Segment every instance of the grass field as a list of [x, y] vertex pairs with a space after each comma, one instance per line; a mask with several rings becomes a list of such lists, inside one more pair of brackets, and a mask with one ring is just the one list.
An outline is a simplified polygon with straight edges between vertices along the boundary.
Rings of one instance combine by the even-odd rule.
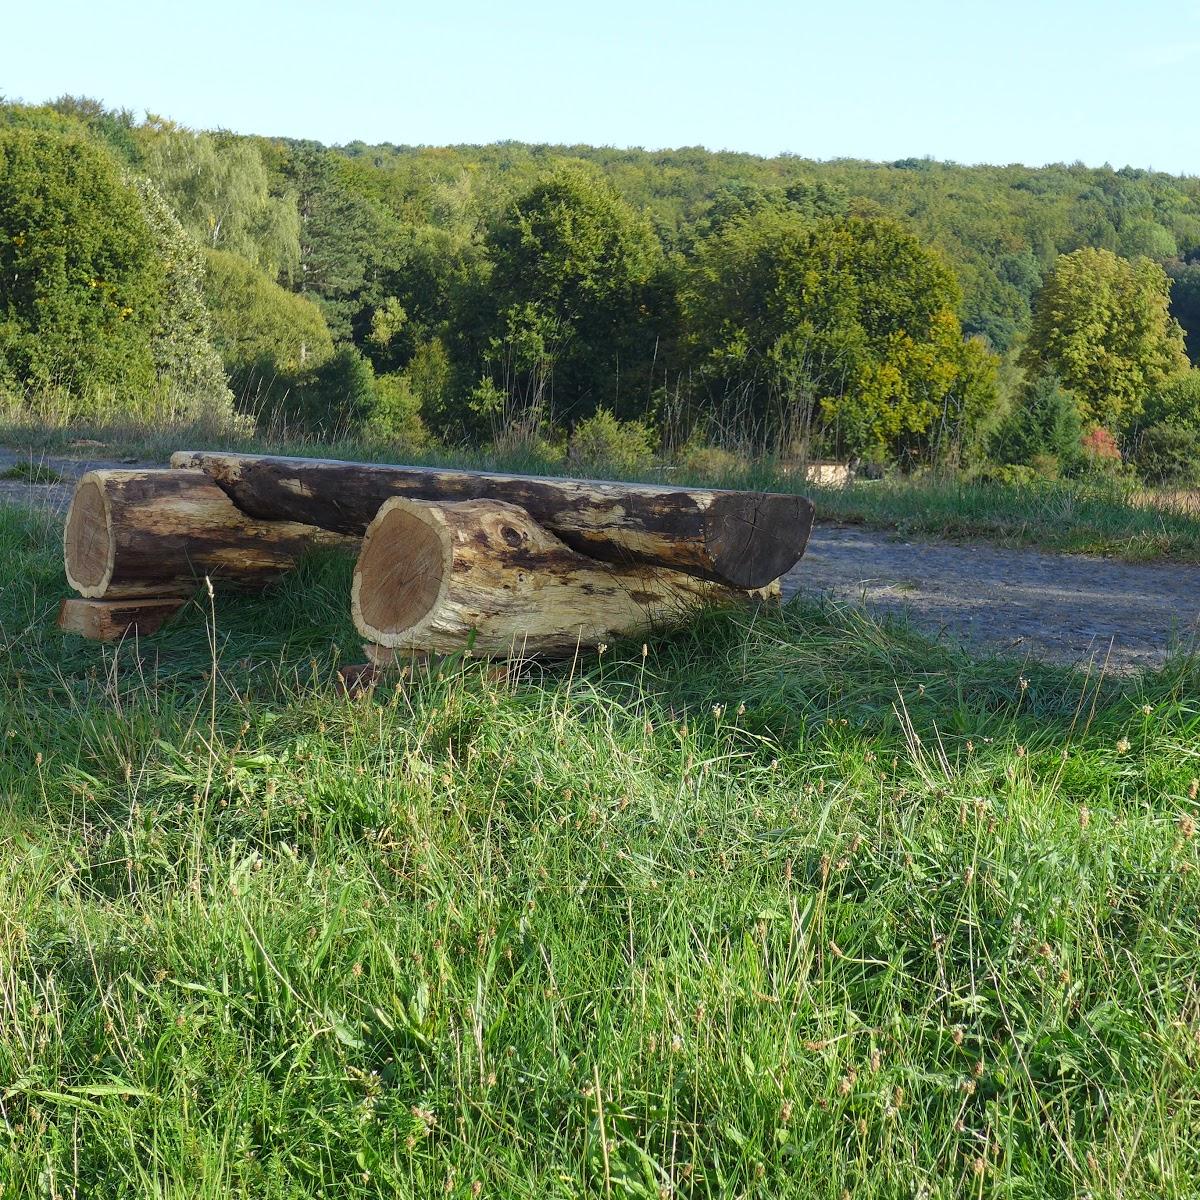
[[0, 1194], [9, 1197], [1028, 1197], [1195, 1197], [1200, 1176], [1200, 798], [1200, 664], [1184, 661], [1131, 681], [975, 658], [841, 609], [794, 601], [780, 612], [708, 616], [689, 630], [510, 679], [468, 659], [347, 701], [332, 682], [338, 659], [361, 657], [345, 615], [346, 565], [325, 559], [263, 599], [204, 597], [152, 642], [115, 648], [64, 640], [51, 626], [62, 585], [56, 525], [19, 508], [0, 510]]

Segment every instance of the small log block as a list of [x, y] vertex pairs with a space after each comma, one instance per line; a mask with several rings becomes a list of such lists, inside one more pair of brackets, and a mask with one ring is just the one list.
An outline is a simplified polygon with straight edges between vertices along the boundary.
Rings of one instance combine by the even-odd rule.
[[539, 477], [408, 466], [181, 450], [171, 457], [173, 468], [205, 470], [243, 512], [256, 519], [299, 521], [349, 535], [362, 536], [384, 502], [395, 495], [422, 501], [492, 500], [517, 505], [574, 550], [603, 561], [647, 563], [745, 588], [762, 587], [789, 571], [803, 554], [813, 522], [813, 503], [799, 495]]
[[293, 567], [306, 550], [316, 545], [357, 545], [354, 541], [311, 526], [288, 522], [262, 522], [246, 517], [204, 472], [163, 469], [91, 471], [79, 480], [67, 517], [64, 536], [64, 559], [68, 584], [86, 599], [189, 596], [204, 575], [250, 587], [261, 587]]
[[62, 601], [57, 622], [59, 630], [95, 641], [113, 641], [132, 635], [147, 636], [156, 632], [187, 602], [180, 598], [141, 599], [108, 601], [69, 598]]
[[469, 648], [479, 653], [526, 657], [536, 654], [560, 655], [610, 639], [678, 621], [699, 604], [761, 598], [765, 593], [737, 589], [661, 568], [601, 563], [576, 552], [541, 527], [521, 507], [492, 501], [422, 502], [395, 497], [385, 503], [367, 531], [353, 577], [351, 607], [356, 629], [373, 644], [407, 653], [454, 653]]

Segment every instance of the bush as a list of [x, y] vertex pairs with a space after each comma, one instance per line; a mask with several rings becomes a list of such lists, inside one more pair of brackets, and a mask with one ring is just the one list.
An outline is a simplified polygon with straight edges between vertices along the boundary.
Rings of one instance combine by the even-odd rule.
[[1046, 477], [1029, 465], [1008, 463], [999, 465], [994, 463], [981, 466], [968, 473], [967, 477], [969, 481], [987, 485], [1010, 487], [1031, 487]]
[[40, 390], [62, 390], [77, 399], [98, 404], [118, 394], [121, 405], [134, 410], [126, 415], [151, 415], [160, 393], [153, 343], [164, 306], [164, 267], [139, 197], [103, 150], [78, 137], [42, 130], [13, 128], [0, 132], [0, 323], [0, 374], [17, 386]]
[[284, 415], [299, 422], [309, 431], [328, 438], [351, 436], [364, 432], [376, 408], [376, 379], [370, 363], [353, 346], [344, 346], [318, 367], [300, 377], [293, 383], [282, 406]]
[[1044, 462], [1048, 456], [1054, 458], [1057, 468], [1064, 468], [1074, 464], [1080, 457], [1081, 420], [1075, 400], [1053, 375], [1046, 373], [1025, 384], [1014, 407], [996, 430], [989, 447], [991, 457], [998, 463], [1032, 466], [1036, 458]]
[[393, 373], [375, 376], [371, 407], [365, 423], [364, 432], [373, 439], [393, 443], [408, 449], [420, 449], [428, 445], [429, 434], [423, 420], [421, 399], [414, 391], [407, 373]]
[[653, 459], [653, 440], [651, 432], [643, 423], [636, 421], [618, 421], [609, 410], [602, 409], [575, 426], [569, 442], [568, 463], [573, 469], [592, 474], [636, 474], [648, 468]]
[[684, 450], [682, 457], [682, 465], [685, 471], [692, 475], [707, 479], [719, 480], [738, 475], [745, 470], [746, 464], [745, 460], [731, 451], [718, 447], [695, 445], [688, 445]]
[[1142, 427], [1147, 429], [1155, 425], [1167, 425], [1200, 430], [1200, 369], [1192, 369], [1177, 375], [1151, 394], [1144, 406], [1141, 418]]
[[1192, 487], [1200, 485], [1200, 430], [1183, 425], [1164, 422], [1152, 425], [1142, 433], [1133, 459], [1133, 463], [1142, 481], [1149, 485], [1160, 486]]

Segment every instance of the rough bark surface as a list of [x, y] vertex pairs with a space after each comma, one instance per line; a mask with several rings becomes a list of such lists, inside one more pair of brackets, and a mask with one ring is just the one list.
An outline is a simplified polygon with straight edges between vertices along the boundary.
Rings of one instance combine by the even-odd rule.
[[189, 596], [204, 576], [242, 586], [261, 587], [289, 569], [315, 544], [354, 546], [353, 541], [317, 528], [292, 522], [256, 521], [244, 515], [204, 472], [197, 470], [142, 469], [94, 471], [80, 478], [68, 513], [64, 536], [64, 559], [69, 585], [87, 599]]
[[645, 565], [602, 563], [576, 552], [515, 505], [492, 501], [424, 502], [395, 497], [385, 502], [368, 528], [354, 574], [351, 607], [357, 630], [372, 643], [410, 653], [452, 653], [468, 647], [483, 653], [522, 657], [534, 654], [562, 654], [609, 639], [675, 623], [700, 605], [777, 596], [778, 587], [752, 592]]
[[398, 466], [182, 450], [171, 457], [174, 468], [205, 470], [246, 514], [257, 519], [298, 521], [349, 535], [362, 535], [384, 502], [394, 496], [423, 501], [491, 500], [517, 505], [574, 550], [605, 561], [647, 563], [744, 588], [761, 587], [789, 571], [802, 556], [814, 520], [811, 501], [796, 495], [536, 477], [409, 466]]

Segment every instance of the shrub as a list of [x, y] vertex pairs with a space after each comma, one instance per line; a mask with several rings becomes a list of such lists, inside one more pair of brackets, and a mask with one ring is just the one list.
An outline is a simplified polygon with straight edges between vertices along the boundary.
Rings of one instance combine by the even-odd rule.
[[421, 449], [429, 443], [429, 434], [423, 420], [421, 399], [414, 391], [407, 373], [390, 373], [375, 377], [370, 410], [365, 422], [364, 431], [371, 438], [396, 444], [408, 449]]
[[569, 442], [568, 461], [572, 468], [589, 473], [635, 474], [645, 470], [653, 460], [653, 443], [652, 434], [645, 424], [637, 421], [618, 421], [609, 410], [602, 409], [575, 426]]
[[990, 485], [1009, 487], [1027, 487], [1036, 485], [1043, 477], [1030, 465], [1006, 463], [1002, 464], [991, 463], [983, 465], [968, 473], [968, 479], [973, 482]]
[[1065, 467], [1074, 463], [1080, 456], [1081, 421], [1075, 400], [1053, 375], [1046, 374], [1028, 381], [1022, 389], [1015, 405], [993, 435], [989, 448], [991, 456], [998, 463], [1032, 465], [1036, 458], [1054, 457], [1057, 467]]
[[14, 384], [38, 390], [62, 389], [77, 399], [100, 401], [118, 392], [123, 406], [150, 414], [159, 394], [153, 339], [160, 326], [164, 301], [164, 267], [139, 197], [104, 151], [79, 137], [42, 130], [13, 128], [0, 132], [0, 329], [0, 372]]
[[309, 429], [327, 436], [344, 436], [363, 431], [374, 410], [376, 401], [374, 372], [368, 360], [352, 346], [343, 346], [329, 359], [311, 372], [298, 389], [299, 397], [298, 414]]
[[1200, 430], [1200, 369], [1194, 368], [1176, 375], [1151, 394], [1145, 403], [1141, 423], [1144, 429], [1156, 425], [1169, 425]]
[[1086, 459], [1093, 463], [1116, 462], [1121, 460], [1121, 453], [1114, 436], [1110, 431], [1100, 426], [1093, 426], [1080, 438], [1080, 446]]
[[745, 469], [745, 460], [731, 451], [718, 447], [698, 445], [691, 445], [685, 447], [682, 459], [682, 467], [690, 474], [707, 479], [721, 480], [737, 475]]
[[1152, 425], [1142, 433], [1132, 462], [1141, 478], [1146, 484], [1189, 487], [1200, 485], [1200, 429], [1165, 422]]

